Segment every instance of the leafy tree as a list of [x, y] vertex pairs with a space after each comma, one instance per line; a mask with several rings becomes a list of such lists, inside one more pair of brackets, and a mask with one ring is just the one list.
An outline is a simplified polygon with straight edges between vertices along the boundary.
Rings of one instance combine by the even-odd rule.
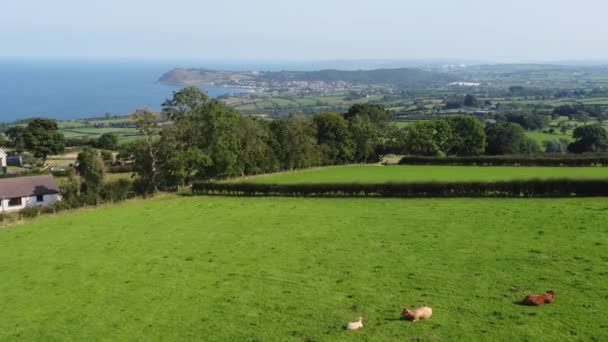
[[520, 152], [524, 154], [535, 154], [541, 152], [541, 150], [540, 146], [536, 140], [532, 138], [528, 137], [527, 137], [522, 141], [522, 145], [520, 149]]
[[238, 123], [238, 141], [239, 151], [237, 161], [237, 166], [240, 174], [243, 176], [247, 174], [257, 174], [272, 171], [277, 171], [279, 168], [279, 163], [270, 145], [271, 137], [270, 128], [266, 122], [249, 117], [240, 117]]
[[568, 150], [573, 153], [596, 152], [604, 152], [608, 150], [608, 135], [605, 129], [599, 124], [591, 124], [593, 125], [581, 126], [576, 128], [573, 133], [573, 138], [576, 140], [568, 146]]
[[450, 124], [445, 120], [429, 120], [427, 121], [419, 121], [407, 127], [408, 131], [407, 137], [406, 150], [408, 154], [428, 156], [445, 156], [450, 147], [451, 142], [453, 139], [453, 133]]
[[171, 120], [176, 120], [181, 119], [202, 109], [210, 100], [208, 96], [196, 87], [188, 87], [172, 93], [174, 94], [171, 99], [167, 99], [162, 105], [164, 114]]
[[84, 197], [86, 202], [92, 204], [96, 204], [103, 184], [104, 174], [104, 164], [97, 151], [87, 147], [85, 148], [78, 154], [77, 159], [76, 168], [82, 180], [80, 188], [80, 192]]
[[504, 114], [504, 118], [505, 118], [507, 122], [517, 123], [525, 129], [530, 130], [534, 130], [541, 129], [549, 125], [549, 118], [545, 115], [541, 115], [533, 112], [527, 111], [511, 111]]
[[354, 152], [355, 161], [366, 163], [375, 157], [375, 149], [381, 140], [381, 136], [377, 128], [368, 116], [356, 115], [350, 122], [349, 128], [351, 132], [355, 147]]
[[564, 153], [568, 152], [568, 148], [569, 142], [567, 139], [562, 139], [557, 140], [559, 139], [547, 140], [543, 141], [543, 145], [545, 149], [545, 152], [550, 153]]
[[25, 148], [33, 153], [35, 157], [42, 159], [44, 165], [48, 156], [49, 155], [63, 153], [65, 146], [65, 140], [63, 135], [58, 130], [57, 122], [55, 120], [43, 119], [32, 119], [23, 132], [23, 140], [25, 144]]
[[486, 139], [487, 141], [486, 154], [492, 155], [513, 154], [517, 154], [522, 152], [522, 147], [525, 146], [526, 140], [525, 132], [520, 125], [513, 123], [502, 123], [491, 126], [486, 129]]
[[240, 115], [233, 109], [215, 100], [209, 100], [207, 96], [196, 88], [190, 87], [175, 93], [172, 99], [166, 101], [163, 105], [163, 112], [173, 119], [177, 130], [179, 144], [178, 149], [184, 150], [192, 146], [197, 147], [210, 158], [212, 162], [205, 169], [200, 176], [215, 177], [235, 176], [239, 174], [239, 169], [237, 163], [239, 153], [238, 138], [238, 122]]
[[20, 126], [14, 126], [10, 128], [5, 132], [8, 137], [9, 138], [11, 143], [10, 146], [14, 148], [18, 153], [22, 153], [25, 149], [25, 145], [24, 136], [25, 128]]
[[[143, 181], [148, 183], [152, 192], [158, 191], [157, 181], [156, 177], [158, 169], [158, 154], [159, 150], [158, 139], [157, 140], [159, 131], [157, 125], [157, 118], [155, 114], [147, 110], [143, 110], [135, 113], [131, 117], [138, 130], [143, 136], [143, 142], [137, 152], [138, 158], [136, 158], [136, 163], [138, 163], [139, 174]], [[143, 157], [144, 152], [147, 156]]]
[[381, 130], [385, 129], [393, 120], [393, 115], [383, 105], [366, 103], [364, 104], [356, 104], [350, 107], [348, 111], [344, 114], [344, 118], [350, 122], [357, 116], [363, 116], [367, 118], [371, 123]]
[[476, 107], [478, 106], [478, 102], [477, 98], [473, 95], [469, 94], [467, 94], [464, 99], [463, 104], [466, 107]]
[[117, 149], [119, 140], [117, 135], [115, 133], [109, 132], [110, 133], [105, 133], [101, 135], [98, 139], [96, 143], [96, 146], [101, 149], [110, 150], [115, 150]]
[[8, 138], [5, 135], [4, 133], [0, 133], [0, 147], [7, 146], [9, 141], [8, 142]]
[[334, 113], [323, 113], [315, 116], [313, 120], [316, 127], [317, 135], [317, 142], [320, 146], [324, 159], [324, 163], [329, 165], [345, 163], [352, 160], [354, 151], [354, 145], [349, 128], [349, 123], [340, 114]]
[[284, 119], [272, 121], [270, 125], [273, 138], [271, 145], [277, 156], [282, 169], [290, 169], [311, 167], [320, 164], [320, 153], [316, 141], [316, 134], [315, 127], [311, 120], [301, 115], [297, 115], [288, 119]]
[[446, 99], [444, 105], [446, 110], [447, 109], [458, 109], [463, 107], [463, 103], [464, 101], [462, 97], [453, 97]]
[[452, 134], [452, 141], [448, 153], [460, 156], [470, 156], [483, 154], [486, 142], [486, 136], [483, 125], [476, 119], [472, 117], [459, 116], [448, 119], [448, 122], [451, 128]]

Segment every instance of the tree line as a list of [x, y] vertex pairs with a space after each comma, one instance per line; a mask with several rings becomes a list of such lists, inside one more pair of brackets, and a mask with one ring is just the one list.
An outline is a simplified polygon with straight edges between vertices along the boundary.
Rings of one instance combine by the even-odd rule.
[[[395, 128], [392, 113], [379, 104], [355, 104], [344, 113], [323, 113], [312, 116], [294, 115], [288, 118], [268, 121], [240, 115], [237, 111], [208, 96], [193, 86], [176, 92], [162, 106], [162, 115], [173, 122], [160, 128], [157, 124], [157, 115], [148, 111], [140, 111], [131, 117], [144, 139], [121, 146], [119, 158], [133, 162], [133, 170], [139, 175], [137, 187], [150, 191], [172, 188], [191, 183], [195, 179], [218, 179], [328, 165], [377, 162], [382, 155], [390, 154], [432, 156], [460, 156], [534, 154], [542, 151], [537, 142], [526, 136], [525, 131], [519, 123], [504, 121], [486, 127], [472, 116], [458, 116], [442, 119], [419, 121], [402, 128]], [[574, 133], [575, 141], [567, 146], [569, 152], [601, 152], [608, 148], [606, 131], [599, 125], [577, 127]]]

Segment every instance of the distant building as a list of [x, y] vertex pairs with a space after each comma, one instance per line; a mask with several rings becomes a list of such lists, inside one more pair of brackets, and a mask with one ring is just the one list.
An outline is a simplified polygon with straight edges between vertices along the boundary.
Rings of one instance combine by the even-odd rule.
[[0, 179], [0, 213], [13, 212], [32, 207], [41, 206], [46, 206], [54, 203], [60, 200], [60, 193], [59, 188], [54, 178], [50, 175], [40, 175], [42, 176], [19, 177]]

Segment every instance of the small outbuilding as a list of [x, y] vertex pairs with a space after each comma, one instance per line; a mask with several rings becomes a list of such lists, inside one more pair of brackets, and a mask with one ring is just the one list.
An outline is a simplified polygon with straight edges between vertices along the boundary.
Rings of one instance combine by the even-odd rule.
[[6, 178], [0, 179], [0, 213], [13, 212], [32, 207], [41, 206], [47, 206], [57, 202], [61, 199], [59, 188], [54, 178], [50, 175]]

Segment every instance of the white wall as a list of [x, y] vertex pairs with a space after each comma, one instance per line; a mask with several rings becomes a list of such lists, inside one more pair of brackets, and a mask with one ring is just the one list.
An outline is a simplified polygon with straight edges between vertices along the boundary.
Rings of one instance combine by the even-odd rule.
[[6, 155], [1, 149], [0, 152], [0, 174], [3, 174], [4, 170], [7, 166]]
[[46, 206], [54, 203], [60, 200], [60, 195], [44, 195], [44, 202], [37, 202], [36, 196], [22, 198], [22, 205], [20, 206], [9, 207], [8, 202], [9, 204], [9, 199], [0, 200], [0, 212], [13, 212], [21, 210], [25, 208], [33, 207], [38, 206]]

